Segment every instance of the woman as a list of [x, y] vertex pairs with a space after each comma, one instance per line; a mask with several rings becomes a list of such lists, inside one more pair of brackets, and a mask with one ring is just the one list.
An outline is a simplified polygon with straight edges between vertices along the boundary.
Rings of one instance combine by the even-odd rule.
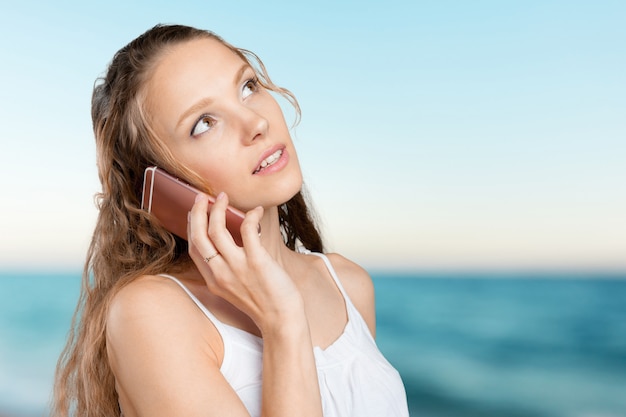
[[[106, 416], [408, 416], [404, 389], [398, 374], [376, 349], [373, 285], [365, 270], [337, 254], [323, 255], [322, 241], [301, 192], [302, 178], [295, 150], [280, 108], [270, 91], [286, 96], [300, 113], [293, 95], [273, 84], [255, 54], [231, 46], [212, 33], [182, 26], [156, 26], [116, 53], [104, 79], [93, 90], [92, 111], [102, 191], [99, 195], [99, 216], [88, 255], [80, 301], [68, 343], [58, 364], [53, 415]], [[188, 242], [166, 231], [140, 205], [144, 169], [155, 164], [207, 192], [199, 196], [188, 217]], [[237, 246], [225, 226], [225, 211], [228, 203], [246, 213], [241, 229], [243, 247]], [[216, 203], [209, 209], [207, 194], [217, 195]]]

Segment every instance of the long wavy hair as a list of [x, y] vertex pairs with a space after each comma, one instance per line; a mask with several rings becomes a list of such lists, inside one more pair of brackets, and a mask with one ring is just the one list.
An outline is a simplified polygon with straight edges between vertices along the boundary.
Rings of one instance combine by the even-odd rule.
[[[144, 107], [146, 83], [164, 51], [177, 44], [200, 38], [211, 38], [221, 42], [253, 67], [263, 87], [285, 97], [294, 107], [299, 119], [300, 109], [294, 96], [286, 89], [276, 86], [271, 80], [261, 60], [252, 52], [232, 46], [211, 32], [180, 25], [157, 25], [134, 40], [116, 53], [105, 76], [96, 82], [92, 97], [92, 118], [97, 150], [97, 164], [102, 191], [95, 196], [99, 213], [84, 268], [80, 296], [66, 344], [58, 362], [51, 410], [53, 416], [63, 417], [73, 415], [84, 417], [120, 416], [114, 377], [108, 362], [105, 333], [108, 308], [113, 297], [123, 286], [143, 275], [178, 271], [191, 266], [187, 243], [164, 229], [139, 207], [144, 170], [147, 166], [158, 165], [210, 193], [205, 181], [196, 173], [179, 163], [152, 129]], [[311, 250], [323, 252], [323, 243], [305, 196], [301, 191], [278, 209], [282, 235], [287, 246], [293, 250], [298, 242]]]

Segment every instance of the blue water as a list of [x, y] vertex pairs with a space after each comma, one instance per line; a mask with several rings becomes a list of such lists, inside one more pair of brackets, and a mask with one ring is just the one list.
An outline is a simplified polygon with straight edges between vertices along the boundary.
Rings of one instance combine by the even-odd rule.
[[[373, 273], [377, 296], [378, 330], [377, 338], [380, 348], [401, 373], [406, 386], [412, 416], [449, 417], [626, 417], [626, 277], [560, 276], [505, 277], [473, 275], [437, 276], [415, 275], [396, 276]], [[55, 363], [63, 344], [78, 293], [79, 275], [0, 274], [0, 415], [31, 417], [43, 415], [47, 407]]]

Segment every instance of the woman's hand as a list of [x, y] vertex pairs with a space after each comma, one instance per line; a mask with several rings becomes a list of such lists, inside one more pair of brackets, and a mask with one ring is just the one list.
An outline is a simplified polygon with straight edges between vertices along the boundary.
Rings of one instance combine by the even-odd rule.
[[263, 362], [262, 416], [283, 417], [296, 415], [316, 417], [322, 416], [322, 407], [311, 339], [302, 296], [286, 272], [261, 244], [258, 227], [263, 216], [263, 208], [258, 207], [247, 213], [241, 227], [243, 247], [237, 246], [226, 228], [225, 219], [228, 197], [223, 193], [218, 196], [207, 219], [208, 200], [206, 195], [200, 195], [196, 200], [189, 217], [188, 233], [190, 254], [205, 280], [209, 290], [232, 304], [252, 319], [260, 330], [264, 339]]
[[251, 318], [262, 332], [269, 331], [271, 325], [285, 325], [285, 319], [303, 316], [303, 306], [302, 297], [286, 272], [271, 256], [261, 244], [259, 226], [263, 213], [263, 207], [257, 207], [247, 213], [241, 227], [243, 248], [236, 245], [226, 227], [225, 220], [228, 197], [223, 193], [219, 193], [208, 217], [208, 197], [200, 193], [190, 213], [188, 226], [189, 252], [197, 267], [203, 276], [210, 291], [231, 303]]

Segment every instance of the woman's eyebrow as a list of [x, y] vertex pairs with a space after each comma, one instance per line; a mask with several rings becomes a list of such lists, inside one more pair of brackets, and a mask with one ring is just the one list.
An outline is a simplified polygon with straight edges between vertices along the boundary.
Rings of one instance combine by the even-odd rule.
[[176, 125], [177, 130], [183, 122], [191, 115], [210, 105], [214, 101], [213, 98], [208, 97], [200, 100], [194, 104], [183, 113], [179, 119]]
[[[214, 100], [212, 97], [207, 97], [202, 99], [195, 103], [184, 112], [180, 117], [176, 125], [176, 129], [191, 115], [210, 105]], [[235, 74], [233, 81], [233, 85], [237, 86], [243, 75], [247, 70], [253, 68], [246, 63], [244, 63], [238, 70]]]

